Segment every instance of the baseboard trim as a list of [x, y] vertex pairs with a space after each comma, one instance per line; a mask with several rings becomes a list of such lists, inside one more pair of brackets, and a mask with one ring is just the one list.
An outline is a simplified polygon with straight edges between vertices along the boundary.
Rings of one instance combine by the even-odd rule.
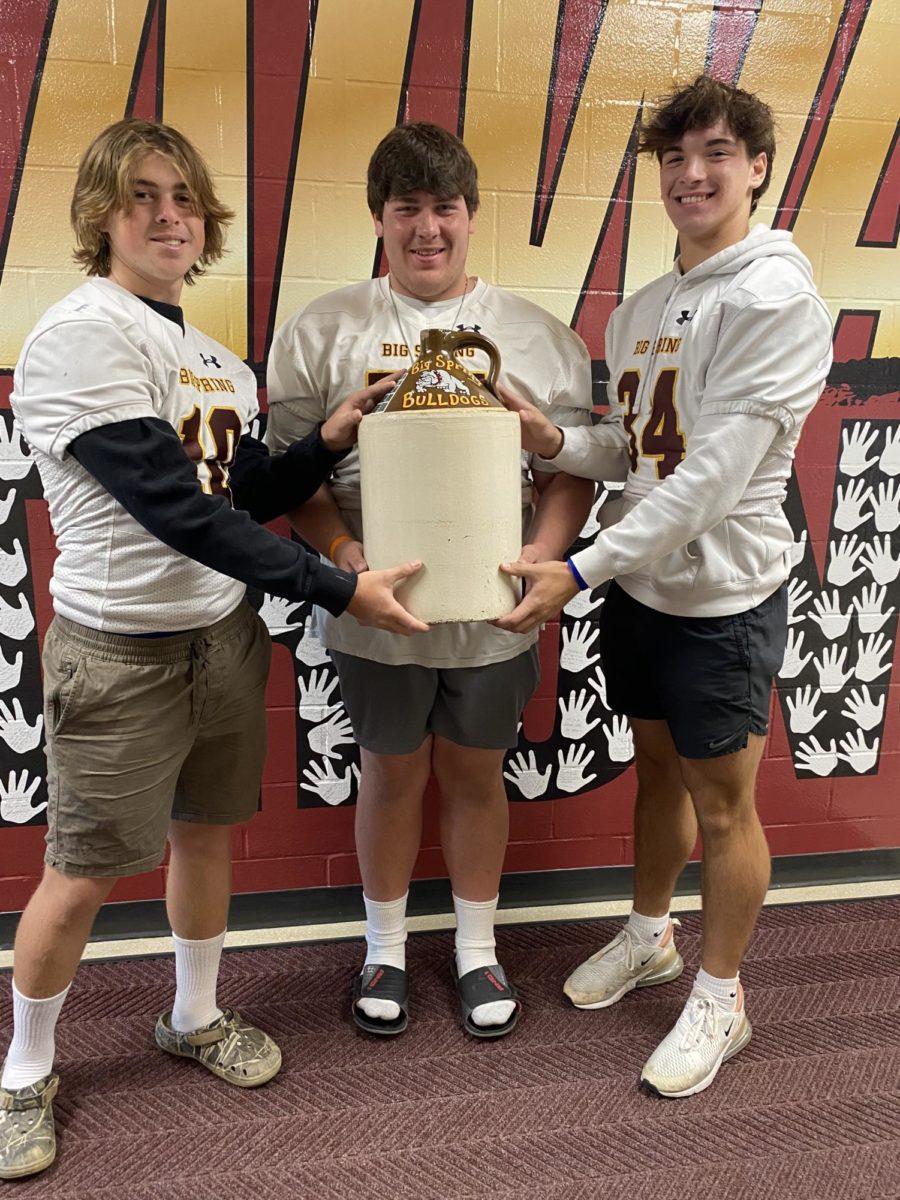
[[[228, 925], [232, 931], [343, 923], [362, 920], [364, 913], [359, 885], [238, 894], [233, 897]], [[623, 900], [631, 895], [632, 867], [610, 867], [511, 873], [502, 877], [500, 908], [514, 909]], [[835, 853], [774, 857], [771, 889], [820, 886], [897, 879], [900, 875], [900, 848], [883, 848]], [[162, 936], [170, 932], [163, 901], [108, 903], [99, 912], [91, 937], [92, 942]], [[453, 911], [448, 879], [414, 880], [410, 887], [408, 914], [412, 917]], [[689, 863], [679, 880], [675, 895], [696, 895], [700, 888], [699, 863]], [[11, 949], [20, 912], [0, 913], [0, 950]]]

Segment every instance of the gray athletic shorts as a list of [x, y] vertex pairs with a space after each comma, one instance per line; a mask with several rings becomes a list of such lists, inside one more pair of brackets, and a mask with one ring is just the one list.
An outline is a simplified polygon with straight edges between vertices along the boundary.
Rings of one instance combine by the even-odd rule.
[[49, 798], [46, 862], [64, 874], [97, 877], [133, 875], [156, 867], [163, 858], [170, 819], [225, 826], [246, 821], [256, 813], [266, 749], [265, 693], [271, 654], [270, 636], [261, 620], [245, 600], [231, 613], [209, 627], [157, 638], [136, 638], [107, 634], [55, 616], [44, 639], [43, 662]]
[[412, 754], [431, 733], [462, 746], [487, 749], [506, 749], [517, 745], [519, 719], [540, 678], [537, 644], [516, 657], [502, 662], [467, 668], [434, 668], [417, 665], [388, 665], [330, 650], [339, 677], [341, 692], [358, 744], [370, 752], [383, 755]]

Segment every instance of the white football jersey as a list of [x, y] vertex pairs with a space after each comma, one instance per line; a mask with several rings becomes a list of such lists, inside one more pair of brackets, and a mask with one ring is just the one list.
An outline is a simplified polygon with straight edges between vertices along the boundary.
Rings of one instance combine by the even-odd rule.
[[59, 552], [50, 586], [56, 612], [78, 623], [112, 633], [170, 632], [208, 625], [228, 614], [243, 598], [245, 586], [176, 552], [148, 533], [66, 450], [79, 435], [104, 425], [133, 419], [156, 418], [169, 423], [180, 436], [205, 492], [228, 493], [227, 465], [258, 410], [255, 376], [230, 350], [190, 326], [182, 328], [109, 279], [91, 279], [48, 310], [28, 336], [16, 367], [11, 402], [18, 423], [40, 473]]
[[677, 268], [629, 297], [614, 313], [606, 330], [610, 415], [592, 429], [566, 431], [564, 448], [555, 461], [569, 473], [600, 479], [626, 479], [620, 520], [572, 559], [585, 581], [594, 586], [614, 576], [631, 596], [657, 610], [685, 616], [720, 616], [744, 611], [762, 602], [787, 579], [793, 534], [781, 507], [803, 422], [820, 397], [831, 362], [831, 319], [813, 284], [810, 265], [788, 234], [757, 225], [746, 238], [683, 274]]
[[[581, 339], [558, 319], [532, 303], [480, 280], [466, 296], [431, 304], [391, 292], [387, 276], [342, 288], [319, 298], [284, 323], [275, 334], [268, 366], [268, 445], [273, 451], [284, 448], [326, 418], [348, 395], [392, 372], [409, 367], [417, 356], [420, 331], [430, 327], [475, 329], [497, 344], [501, 358], [500, 383], [539, 406], [559, 426], [589, 425], [592, 406], [589, 356]], [[336, 618], [317, 608], [320, 635], [327, 647], [379, 662], [444, 667], [475, 666], [515, 658], [537, 639], [537, 633], [524, 637], [481, 623], [447, 624], [407, 637], [362, 627], [347, 615]], [[331, 487], [347, 527], [363, 542], [358, 454], [355, 450], [337, 465]], [[523, 531], [531, 521], [532, 471], [556, 473], [560, 466], [523, 454], [522, 469]], [[488, 370], [485, 352], [473, 350], [460, 353], [465, 365], [476, 372]]]

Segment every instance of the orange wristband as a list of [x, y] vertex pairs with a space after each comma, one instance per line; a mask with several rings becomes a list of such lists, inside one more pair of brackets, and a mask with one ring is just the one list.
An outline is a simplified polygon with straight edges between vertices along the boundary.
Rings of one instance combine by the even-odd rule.
[[341, 543], [346, 542], [353, 541], [354, 539], [350, 534], [343, 533], [336, 536], [331, 542], [328, 549], [328, 557], [333, 563], [335, 550]]

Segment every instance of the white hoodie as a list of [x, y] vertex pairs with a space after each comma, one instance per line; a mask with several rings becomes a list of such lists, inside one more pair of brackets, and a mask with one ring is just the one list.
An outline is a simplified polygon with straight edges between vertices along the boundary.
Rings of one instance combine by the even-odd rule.
[[793, 534], [781, 507], [802, 423], [820, 396], [831, 361], [831, 320], [813, 284], [810, 265], [788, 234], [757, 225], [746, 238], [682, 275], [678, 268], [632, 295], [614, 312], [606, 331], [610, 413], [597, 426], [564, 430], [564, 447], [553, 463], [569, 473], [605, 481], [626, 479], [620, 520], [572, 559], [581, 576], [593, 587], [612, 577], [633, 597], [652, 608], [677, 615], [703, 617], [735, 614], [758, 605], [787, 579]]

